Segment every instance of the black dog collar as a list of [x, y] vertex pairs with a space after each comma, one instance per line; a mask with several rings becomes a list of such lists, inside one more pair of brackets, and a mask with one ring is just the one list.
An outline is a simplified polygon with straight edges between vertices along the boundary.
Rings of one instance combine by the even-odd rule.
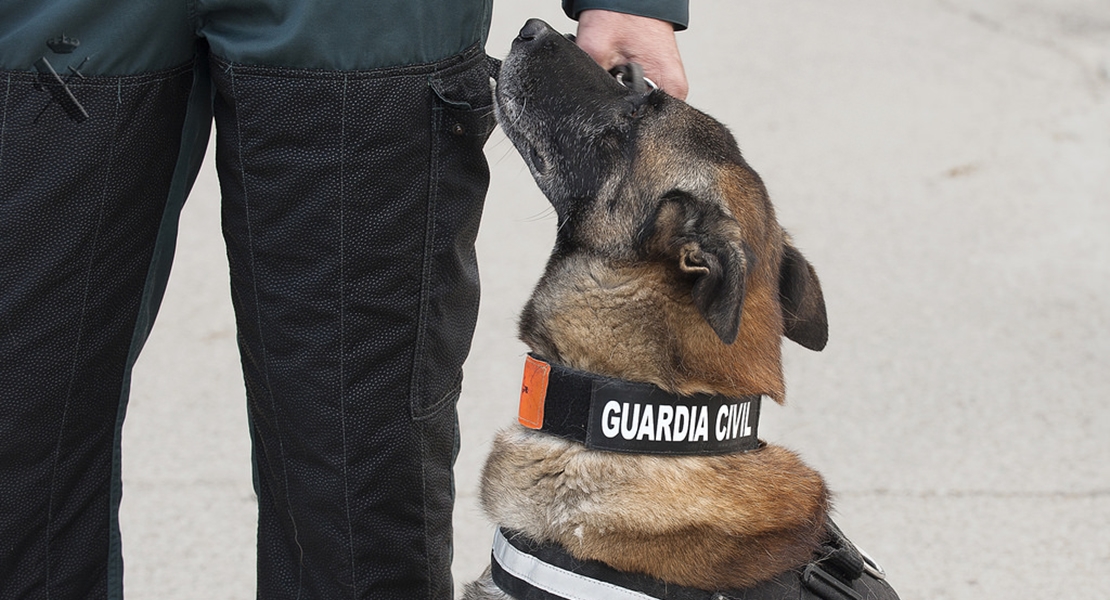
[[584, 444], [590, 449], [632, 453], [691, 455], [723, 454], [748, 451], [762, 447], [757, 434], [762, 394], [737, 398], [705, 394], [682, 396], [667, 392], [651, 384], [631, 382], [596, 375], [549, 363], [530, 354], [526, 359], [518, 421], [525, 427], [542, 431]]

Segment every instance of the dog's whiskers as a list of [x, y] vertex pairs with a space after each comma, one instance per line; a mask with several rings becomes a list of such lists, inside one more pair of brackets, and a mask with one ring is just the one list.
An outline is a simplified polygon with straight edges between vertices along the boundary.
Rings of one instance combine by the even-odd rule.
[[553, 208], [550, 206], [536, 214], [521, 220], [523, 222], [527, 223], [538, 222], [547, 219], [556, 214]]
[[560, 233], [564, 226], [566, 226], [569, 221], [568, 219], [564, 219], [560, 224], [559, 222], [556, 232], [557, 236]]
[[527, 107], [527, 99], [525, 99], [519, 106], [514, 99], [504, 99], [502, 102], [502, 113], [508, 113], [510, 126], [515, 127], [516, 123], [521, 119]]

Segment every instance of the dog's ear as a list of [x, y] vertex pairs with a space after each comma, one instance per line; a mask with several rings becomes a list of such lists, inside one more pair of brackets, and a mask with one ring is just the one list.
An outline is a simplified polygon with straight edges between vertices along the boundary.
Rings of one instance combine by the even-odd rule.
[[680, 192], [670, 192], [660, 205], [654, 219], [649, 219], [641, 233], [642, 247], [670, 262], [692, 285], [691, 293], [695, 306], [724, 344], [732, 344], [738, 335], [744, 299], [748, 256], [743, 247], [737, 222], [714, 204], [703, 202], [688, 194]]
[[679, 253], [679, 269], [693, 278], [692, 296], [696, 307], [724, 344], [732, 344], [738, 335], [745, 293], [746, 255], [742, 249], [729, 239], [707, 235], [683, 244]]
[[784, 336], [811, 350], [820, 351], [825, 347], [828, 337], [828, 325], [823, 295], [818, 278], [812, 266], [789, 241], [785, 241], [779, 277], [779, 291], [784, 323]]

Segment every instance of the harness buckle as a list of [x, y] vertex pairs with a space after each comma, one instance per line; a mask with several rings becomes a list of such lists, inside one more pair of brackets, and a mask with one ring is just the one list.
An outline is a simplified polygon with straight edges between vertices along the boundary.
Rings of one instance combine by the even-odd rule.
[[826, 571], [816, 563], [810, 563], [805, 569], [802, 575], [802, 582], [804, 586], [824, 600], [862, 600], [862, 596], [834, 575]]

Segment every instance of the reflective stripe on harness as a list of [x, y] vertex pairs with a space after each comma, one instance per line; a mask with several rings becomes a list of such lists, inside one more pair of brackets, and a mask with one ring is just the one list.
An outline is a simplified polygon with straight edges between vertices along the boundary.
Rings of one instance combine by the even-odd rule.
[[668, 584], [644, 575], [621, 572], [597, 561], [577, 560], [559, 545], [538, 543], [518, 533], [499, 529], [495, 532], [491, 565], [492, 580], [501, 590], [516, 600], [764, 600], [779, 599], [820, 600], [898, 600], [897, 594], [882, 578], [882, 571], [872, 560], [860, 554], [830, 520], [828, 539], [812, 562], [797, 569], [785, 572], [771, 580], [743, 590], [710, 591]]
[[[655, 600], [654, 597], [564, 569], [543, 561], [531, 554], [520, 550], [508, 542], [502, 530], [498, 529], [495, 533], [493, 548], [493, 564], [506, 575], [549, 594], [546, 599], [578, 599], [603, 598], [610, 600]], [[504, 577], [495, 579], [499, 586], [504, 581]]]

